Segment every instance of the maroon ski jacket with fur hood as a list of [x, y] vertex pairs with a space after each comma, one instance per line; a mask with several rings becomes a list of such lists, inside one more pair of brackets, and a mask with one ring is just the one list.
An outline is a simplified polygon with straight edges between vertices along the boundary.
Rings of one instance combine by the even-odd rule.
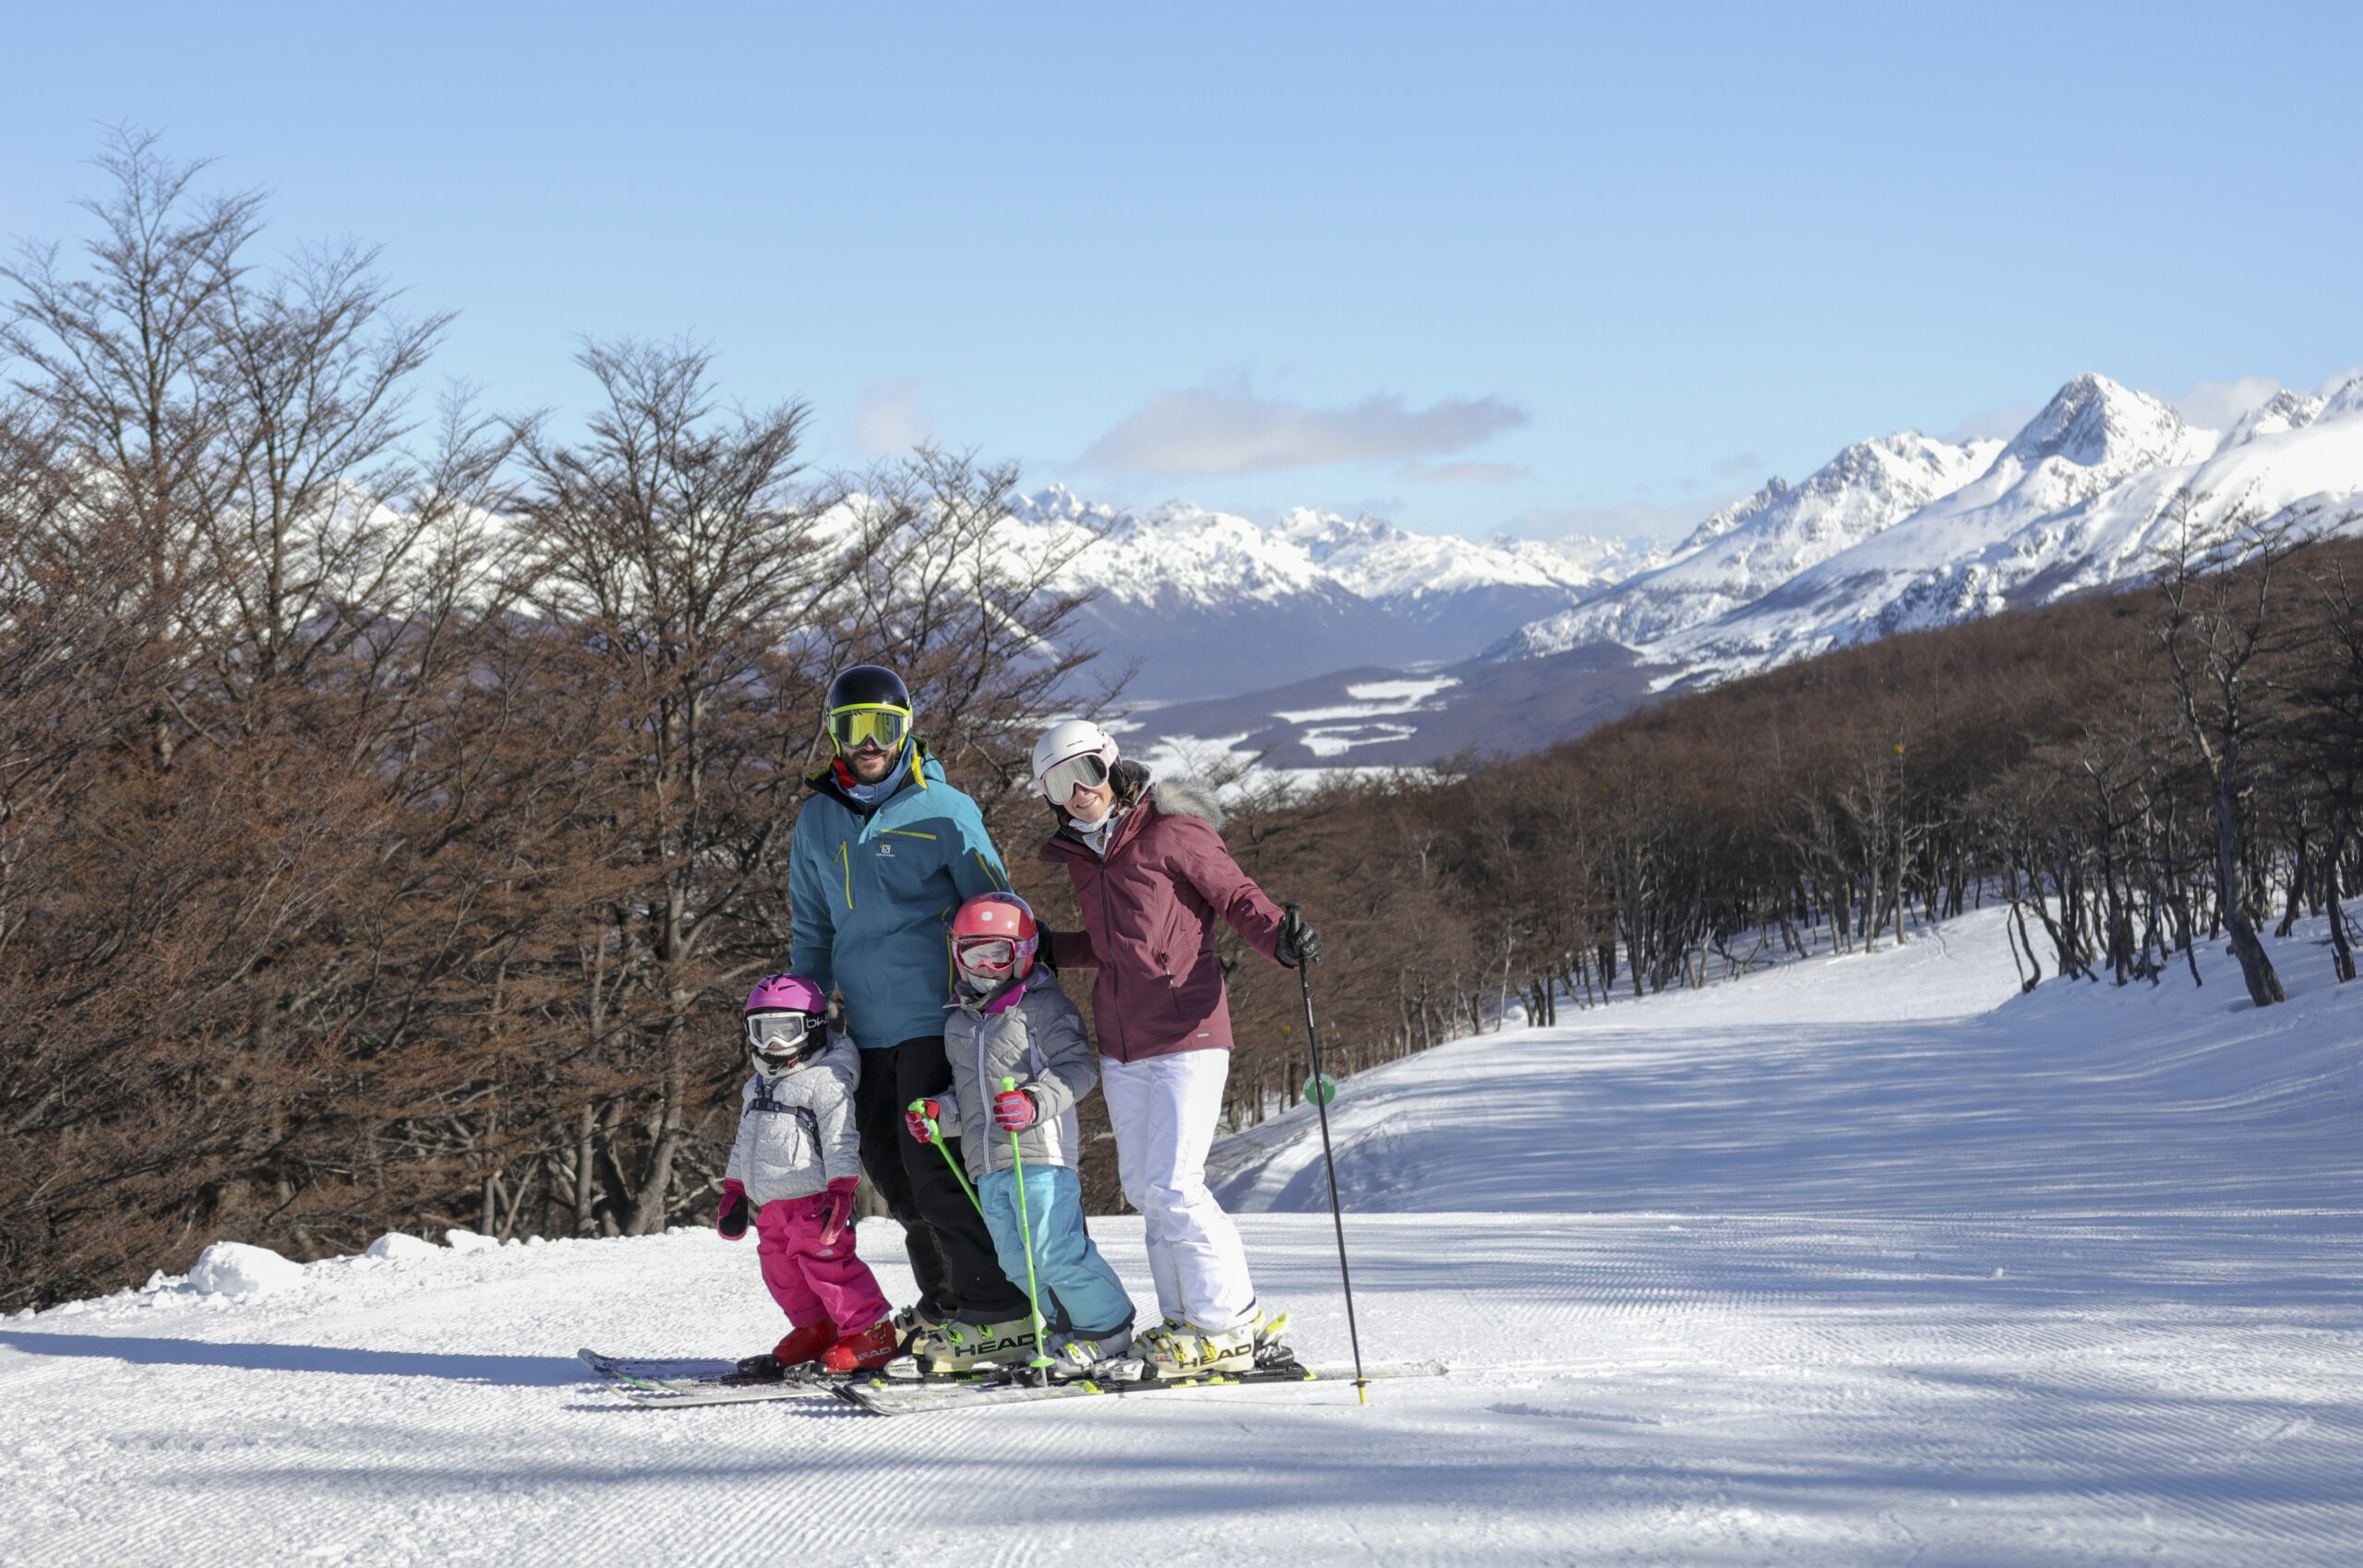
[[1214, 922], [1220, 917], [1267, 958], [1273, 954], [1283, 913], [1232, 860], [1219, 834], [1222, 814], [1210, 793], [1193, 784], [1174, 780], [1149, 785], [1112, 828], [1102, 857], [1063, 828], [1045, 841], [1038, 857], [1065, 864], [1084, 915], [1083, 931], [1045, 933], [1050, 962], [1059, 969], [1095, 968], [1094, 1014], [1101, 1054], [1126, 1062], [1193, 1049], [1229, 1048], [1233, 1042]]

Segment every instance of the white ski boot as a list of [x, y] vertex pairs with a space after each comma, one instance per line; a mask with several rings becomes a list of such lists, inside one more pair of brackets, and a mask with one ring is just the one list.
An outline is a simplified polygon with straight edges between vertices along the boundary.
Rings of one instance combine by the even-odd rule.
[[957, 1320], [920, 1331], [909, 1351], [922, 1374], [938, 1375], [964, 1371], [981, 1365], [1025, 1365], [1031, 1358], [1037, 1346], [1030, 1316], [979, 1325]]
[[1261, 1315], [1227, 1330], [1208, 1332], [1192, 1323], [1169, 1319], [1135, 1341], [1134, 1348], [1146, 1363], [1151, 1375], [1166, 1379], [1248, 1371], [1275, 1360], [1293, 1359], [1277, 1340], [1287, 1323], [1286, 1315], [1268, 1320]]
[[[1056, 1381], [1073, 1381], [1088, 1377], [1113, 1375], [1109, 1369], [1117, 1362], [1138, 1368], [1138, 1359], [1127, 1359], [1134, 1346], [1134, 1337], [1128, 1325], [1098, 1337], [1056, 1333], [1049, 1339], [1050, 1374]], [[1130, 1381], [1138, 1381], [1137, 1372]]]

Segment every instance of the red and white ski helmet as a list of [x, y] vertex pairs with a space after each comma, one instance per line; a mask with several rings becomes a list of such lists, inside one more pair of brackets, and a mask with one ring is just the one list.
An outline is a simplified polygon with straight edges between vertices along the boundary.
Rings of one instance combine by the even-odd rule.
[[1022, 979], [1031, 972], [1038, 948], [1038, 928], [1027, 903], [1014, 892], [992, 892], [967, 900], [954, 915], [951, 933], [954, 964], [962, 975], [975, 980], [997, 984], [1010, 978]]
[[[1037, 742], [1032, 754], [1032, 776], [1037, 792], [1054, 805], [1063, 805], [1072, 794], [1074, 781], [1068, 779], [1066, 790], [1053, 795], [1050, 776], [1063, 764], [1083, 758], [1096, 758], [1101, 781], [1120, 759], [1116, 740], [1093, 721], [1077, 719], [1063, 721], [1046, 731]], [[1095, 784], [1098, 782], [1086, 778], [1082, 781]]]

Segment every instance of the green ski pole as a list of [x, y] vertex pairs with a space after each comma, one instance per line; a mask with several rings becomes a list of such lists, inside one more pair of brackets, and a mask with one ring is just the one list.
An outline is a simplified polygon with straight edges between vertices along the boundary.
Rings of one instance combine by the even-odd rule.
[[[1028, 1363], [1042, 1385], [1049, 1384], [1048, 1369], [1052, 1365], [1044, 1349], [1044, 1321], [1039, 1303], [1031, 1227], [1024, 1185], [1024, 1171], [1020, 1131], [1012, 1129], [1009, 1135], [1012, 1147], [1014, 1180], [1026, 1262], [1028, 1298], [1036, 1349]], [[1014, 1075], [1002, 1078], [1002, 1090], [1006, 1093], [1016, 1089]]]
[[937, 1121], [924, 1112], [925, 1099], [912, 1101], [908, 1109], [921, 1118], [930, 1135], [930, 1141], [937, 1147], [946, 1161], [961, 1189], [982, 1217], [981, 1203], [943, 1141]]

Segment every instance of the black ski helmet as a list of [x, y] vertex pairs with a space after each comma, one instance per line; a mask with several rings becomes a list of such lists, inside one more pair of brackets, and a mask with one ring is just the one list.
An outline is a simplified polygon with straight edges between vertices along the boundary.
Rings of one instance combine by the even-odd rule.
[[894, 671], [872, 664], [848, 667], [834, 677], [826, 698], [826, 712], [833, 712], [844, 708], [864, 706], [893, 706], [910, 712], [913, 701], [904, 682]]

